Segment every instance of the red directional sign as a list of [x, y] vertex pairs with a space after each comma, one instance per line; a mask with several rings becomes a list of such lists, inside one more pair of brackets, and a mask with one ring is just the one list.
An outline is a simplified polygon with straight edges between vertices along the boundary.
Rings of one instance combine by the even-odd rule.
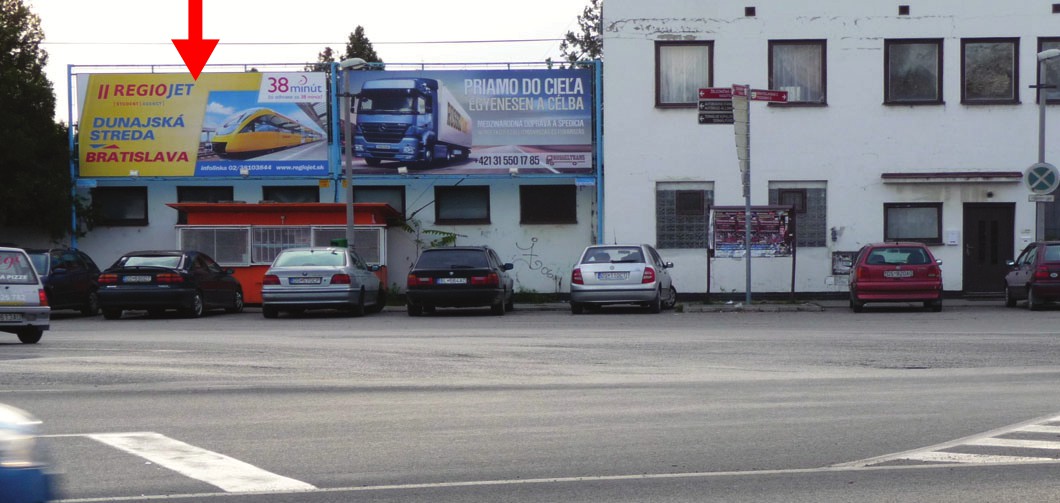
[[763, 90], [755, 89], [750, 90], [750, 100], [756, 101], [779, 102], [787, 102], [788, 95], [788, 91]]
[[699, 88], [699, 100], [731, 100], [732, 96], [732, 88]]

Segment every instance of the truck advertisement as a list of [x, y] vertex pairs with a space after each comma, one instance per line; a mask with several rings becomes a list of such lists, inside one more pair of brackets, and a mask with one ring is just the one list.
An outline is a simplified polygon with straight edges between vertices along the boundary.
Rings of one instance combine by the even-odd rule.
[[327, 137], [327, 90], [325, 73], [243, 73], [204, 73], [195, 81], [187, 74], [95, 74], [78, 77], [81, 112], [77, 130], [79, 177], [130, 177], [329, 176]]
[[346, 71], [350, 91], [354, 96], [350, 122], [353, 133], [353, 168], [359, 174], [392, 174], [402, 167], [409, 171], [454, 174], [593, 174], [593, 112], [592, 73], [588, 69], [543, 70]]

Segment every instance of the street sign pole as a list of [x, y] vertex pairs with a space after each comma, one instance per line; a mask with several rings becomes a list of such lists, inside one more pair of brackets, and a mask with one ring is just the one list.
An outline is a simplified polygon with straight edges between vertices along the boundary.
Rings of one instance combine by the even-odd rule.
[[744, 211], [745, 225], [744, 234], [745, 270], [745, 306], [750, 306], [752, 300], [751, 245], [751, 231], [750, 162], [749, 85], [733, 85], [734, 131], [741, 174], [742, 186], [745, 205]]

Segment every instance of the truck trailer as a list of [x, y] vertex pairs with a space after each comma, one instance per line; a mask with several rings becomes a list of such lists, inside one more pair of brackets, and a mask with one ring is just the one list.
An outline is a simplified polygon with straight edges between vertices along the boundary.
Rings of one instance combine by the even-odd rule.
[[441, 81], [425, 78], [391, 78], [365, 81], [356, 97], [357, 109], [354, 139], [355, 155], [364, 159], [369, 166], [378, 166], [384, 161], [395, 161], [403, 163], [412, 168], [426, 169], [437, 161], [468, 160], [472, 143], [472, 120], [464, 108]]

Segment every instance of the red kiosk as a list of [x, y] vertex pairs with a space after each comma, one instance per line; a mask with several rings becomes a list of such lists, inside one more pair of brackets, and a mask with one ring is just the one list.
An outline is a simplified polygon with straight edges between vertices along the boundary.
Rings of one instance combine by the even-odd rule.
[[[178, 247], [182, 249], [194, 249], [207, 253], [221, 265], [235, 270], [235, 276], [243, 286], [245, 302], [249, 304], [260, 304], [262, 279], [271, 262], [279, 252], [286, 248], [306, 246], [330, 246], [333, 240], [345, 238], [346, 208], [345, 203], [168, 203], [170, 207], [182, 212], [187, 223], [177, 226]], [[389, 223], [401, 218], [401, 214], [386, 203], [354, 203], [354, 248], [370, 264], [381, 265], [377, 273], [384, 285], [388, 285], [386, 256], [387, 230]]]

